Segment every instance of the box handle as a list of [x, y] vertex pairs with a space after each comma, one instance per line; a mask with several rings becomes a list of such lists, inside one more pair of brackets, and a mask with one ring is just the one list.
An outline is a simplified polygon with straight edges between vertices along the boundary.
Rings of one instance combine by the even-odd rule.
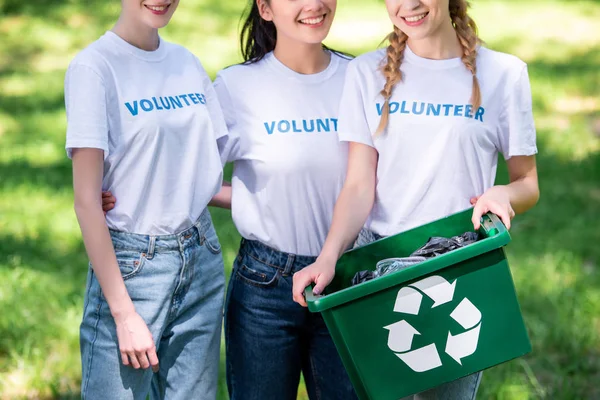
[[488, 213], [481, 217], [481, 228], [485, 233], [488, 237], [493, 236], [506, 231], [506, 227], [498, 216], [492, 213]]

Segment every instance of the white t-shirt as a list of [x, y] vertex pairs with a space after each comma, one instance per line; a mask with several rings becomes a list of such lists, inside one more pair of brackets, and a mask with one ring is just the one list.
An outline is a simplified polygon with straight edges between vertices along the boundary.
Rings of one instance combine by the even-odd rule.
[[77, 55], [68, 68], [65, 83], [65, 98], [68, 124], [66, 146], [70, 158], [72, 148], [96, 148], [104, 150], [104, 170], [103, 189], [111, 191], [117, 199], [115, 208], [106, 214], [108, 226], [116, 230], [144, 234], [171, 234], [188, 228], [195, 222], [221, 185], [223, 172], [216, 140], [228, 133], [211, 81], [197, 58], [184, 48], [161, 40], [158, 50], [147, 52], [131, 45], [110, 31]]
[[339, 140], [362, 143], [375, 148], [379, 154], [375, 205], [366, 225], [368, 229], [385, 236], [395, 234], [469, 208], [471, 197], [482, 194], [494, 184], [499, 152], [507, 159], [519, 155], [532, 155], [537, 153], [530, 87], [526, 64], [514, 56], [500, 53], [481, 47], [477, 59], [477, 73], [482, 95], [482, 107], [474, 111], [469, 103], [472, 89], [472, 76], [460, 59], [434, 60], [418, 57], [407, 45], [402, 64], [403, 81], [396, 85], [390, 100], [390, 115], [387, 130], [377, 137], [373, 137], [379, 124], [383, 98], [380, 93], [386, 82], [379, 68], [385, 56], [384, 49], [365, 54], [352, 61], [349, 65], [339, 113]]
[[237, 229], [244, 238], [259, 241], [280, 251], [302, 255], [318, 255], [325, 240], [331, 221], [335, 203], [344, 181], [348, 146], [340, 143], [337, 135], [339, 100], [342, 92], [347, 60], [333, 53], [328, 67], [320, 73], [308, 75], [297, 74], [282, 63], [270, 52], [259, 62], [247, 65], [236, 65], [221, 71], [217, 76], [215, 86], [230, 133], [228, 151], [223, 157], [235, 163], [232, 181], [232, 216]]

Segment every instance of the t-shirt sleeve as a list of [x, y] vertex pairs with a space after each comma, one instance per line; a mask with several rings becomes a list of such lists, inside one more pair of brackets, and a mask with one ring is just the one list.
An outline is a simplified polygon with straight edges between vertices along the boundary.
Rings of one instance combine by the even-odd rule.
[[510, 88], [504, 105], [504, 109], [500, 119], [499, 129], [500, 141], [500, 149], [506, 160], [513, 156], [526, 156], [533, 155], [537, 153], [535, 124], [534, 123], [532, 107], [532, 96], [527, 67], [524, 65], [516, 81]]
[[68, 157], [72, 158], [72, 148], [95, 148], [103, 150], [105, 160], [109, 154], [109, 126], [108, 122], [106, 89], [103, 79], [93, 68], [80, 64], [71, 64], [67, 71], [65, 79], [65, 103], [67, 119], [66, 148]]
[[228, 135], [228, 130], [218, 96], [215, 92], [212, 81], [200, 63], [201, 72], [204, 76], [204, 89], [206, 93], [206, 98], [209, 114], [213, 125], [215, 137], [218, 140]]
[[231, 96], [224, 79], [219, 73], [214, 82], [213, 86], [222, 108], [225, 122], [229, 131], [229, 135], [219, 141], [219, 151], [220, 151], [223, 164], [227, 162], [233, 162], [240, 159], [240, 138], [237, 129], [237, 119]]
[[338, 124], [339, 124], [338, 135], [340, 141], [361, 143], [375, 148], [365, 109], [364, 94], [361, 85], [361, 78], [358, 70], [354, 62], [350, 62], [347, 69], [343, 91], [339, 109]]

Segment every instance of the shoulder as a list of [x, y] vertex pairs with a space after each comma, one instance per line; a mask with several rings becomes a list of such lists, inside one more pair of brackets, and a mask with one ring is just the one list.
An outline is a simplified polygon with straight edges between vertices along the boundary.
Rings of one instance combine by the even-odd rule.
[[265, 67], [267, 54], [264, 59], [254, 62], [246, 62], [233, 65], [227, 67], [218, 72], [216, 75], [224, 79], [232, 80], [238, 78], [244, 78], [250, 75], [252, 75], [261, 70]]
[[224, 84], [230, 88], [234, 88], [244, 87], [244, 85], [250, 84], [259, 80], [263, 70], [265, 69], [267, 60], [266, 57], [256, 62], [247, 62], [229, 66], [219, 71], [216, 75], [215, 84]]
[[104, 42], [103, 38], [100, 38], [79, 52], [70, 62], [67, 72], [67, 77], [73, 73], [84, 71], [88, 73], [93, 73], [104, 79], [109, 70], [108, 66], [109, 62], [108, 60], [110, 49]]
[[380, 69], [385, 60], [386, 49], [379, 49], [361, 55], [351, 60], [348, 65], [348, 74], [358, 75], [364, 78], [367, 77], [378, 77], [380, 74]]
[[514, 81], [518, 79], [527, 65], [524, 61], [513, 55], [492, 50], [482, 46], [479, 48], [477, 57], [478, 71], [485, 75], [492, 76], [496, 78], [503, 78], [509, 81]]
[[201, 65], [200, 61], [197, 56], [193, 54], [190, 50], [183, 46], [182, 45], [166, 41], [163, 40], [161, 45], [164, 45], [166, 48], [167, 56], [171, 58], [179, 59], [181, 61], [185, 61], [194, 60]]
[[362, 69], [377, 69], [381, 66], [385, 59], [386, 53], [386, 49], [378, 49], [373, 51], [365, 53], [351, 60], [350, 64], [353, 68]]

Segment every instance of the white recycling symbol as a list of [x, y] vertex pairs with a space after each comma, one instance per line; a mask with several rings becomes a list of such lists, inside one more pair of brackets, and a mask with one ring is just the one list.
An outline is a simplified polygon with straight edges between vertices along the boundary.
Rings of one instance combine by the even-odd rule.
[[[403, 320], [383, 328], [389, 330], [388, 341], [388, 347], [406, 364], [415, 372], [424, 372], [443, 366], [435, 343], [416, 349], [412, 349], [413, 336], [421, 334], [405, 320]], [[452, 301], [457, 281], [450, 283], [441, 276], [431, 276], [401, 288], [398, 292], [393, 312], [415, 315], [419, 314], [423, 293], [434, 301], [433, 308]], [[466, 330], [464, 332], [454, 336], [449, 332], [445, 348], [445, 352], [457, 362], [462, 365], [462, 359], [475, 353], [477, 348], [481, 325], [482, 314], [471, 302], [468, 298], [464, 298], [455, 308], [450, 316]]]

